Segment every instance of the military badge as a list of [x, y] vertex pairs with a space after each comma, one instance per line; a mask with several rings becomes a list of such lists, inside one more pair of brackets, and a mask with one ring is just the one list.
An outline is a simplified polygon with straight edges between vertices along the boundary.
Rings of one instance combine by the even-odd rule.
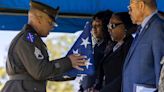
[[28, 41], [32, 43], [33, 43], [35, 39], [35, 35], [31, 33], [28, 33], [26, 38], [27, 38]]
[[43, 59], [44, 57], [40, 50], [36, 47], [35, 46], [35, 50], [34, 53], [37, 59]]

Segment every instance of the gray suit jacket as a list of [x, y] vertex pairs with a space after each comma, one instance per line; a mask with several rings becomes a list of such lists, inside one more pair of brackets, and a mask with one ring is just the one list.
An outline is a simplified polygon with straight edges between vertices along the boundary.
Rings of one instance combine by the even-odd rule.
[[159, 18], [157, 14], [156, 14], [151, 17], [151, 18], [147, 23], [142, 32], [138, 37], [138, 38], [135, 43], [135, 44], [132, 45], [129, 51], [125, 60], [125, 62], [123, 70], [123, 82], [122, 89], [123, 87], [123, 92], [133, 92], [133, 88], [135, 84], [140, 84], [155, 87], [157, 87], [159, 80], [161, 66], [160, 63], [162, 56], [164, 56], [164, 21], [163, 21]]

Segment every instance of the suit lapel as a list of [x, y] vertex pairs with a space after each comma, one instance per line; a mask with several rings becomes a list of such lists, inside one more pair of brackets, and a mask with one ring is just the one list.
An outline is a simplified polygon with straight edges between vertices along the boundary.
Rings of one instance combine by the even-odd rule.
[[[122, 46], [126, 43], [123, 43], [120, 47], [115, 50], [113, 53], [112, 49], [113, 50], [112, 48], [110, 52], [108, 52], [108, 53], [105, 57], [104, 55], [103, 61], [102, 59], [103, 63], [104, 63], [108, 62], [110, 58], [115, 56], [116, 55], [118, 54], [116, 53], [120, 53], [120, 49], [122, 49]], [[106, 61], [106, 59], [107, 59], [107, 60]]]
[[125, 60], [124, 69], [128, 64], [129, 62], [131, 57], [135, 50], [140, 41], [146, 32], [147, 32], [150, 25], [153, 21], [155, 19], [157, 19], [155, 18], [159, 15], [156, 14], [154, 15], [153, 15], [149, 21], [147, 23], [138, 37], [139, 38], [135, 40], [137, 41], [131, 46], [129, 51]]
[[106, 56], [105, 54], [100, 63], [104, 63], [104, 62], [106, 59], [107, 58], [112, 54], [110, 53], [113, 53], [112, 49], [113, 50], [112, 48], [111, 50], [106, 53]]

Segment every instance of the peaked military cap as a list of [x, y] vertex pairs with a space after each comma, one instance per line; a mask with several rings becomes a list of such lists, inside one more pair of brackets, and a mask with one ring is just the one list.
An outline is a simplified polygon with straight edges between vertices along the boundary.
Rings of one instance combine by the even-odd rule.
[[42, 3], [36, 0], [30, 0], [30, 8], [38, 9], [39, 10], [47, 14], [49, 15], [47, 16], [50, 16], [55, 22], [56, 17], [59, 12], [59, 7], [56, 8], [56, 9], [52, 7]]

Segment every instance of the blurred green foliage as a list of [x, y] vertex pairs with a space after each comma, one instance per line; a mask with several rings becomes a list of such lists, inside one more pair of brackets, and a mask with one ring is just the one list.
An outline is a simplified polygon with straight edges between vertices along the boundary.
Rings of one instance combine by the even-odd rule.
[[[73, 36], [69, 37], [71, 36], [68, 37], [67, 35], [62, 35], [64, 36], [61, 36], [57, 38], [50, 38], [46, 40], [47, 47], [49, 52], [49, 56], [50, 60], [52, 60], [60, 58], [64, 55], [62, 54], [66, 54], [66, 51], [67, 53], [69, 49], [72, 44], [73, 44], [75, 37]], [[73, 92], [73, 84], [72, 86], [71, 82], [68, 81], [64, 82], [55, 82], [49, 81], [48, 84], [47, 88], [47, 92]]]

